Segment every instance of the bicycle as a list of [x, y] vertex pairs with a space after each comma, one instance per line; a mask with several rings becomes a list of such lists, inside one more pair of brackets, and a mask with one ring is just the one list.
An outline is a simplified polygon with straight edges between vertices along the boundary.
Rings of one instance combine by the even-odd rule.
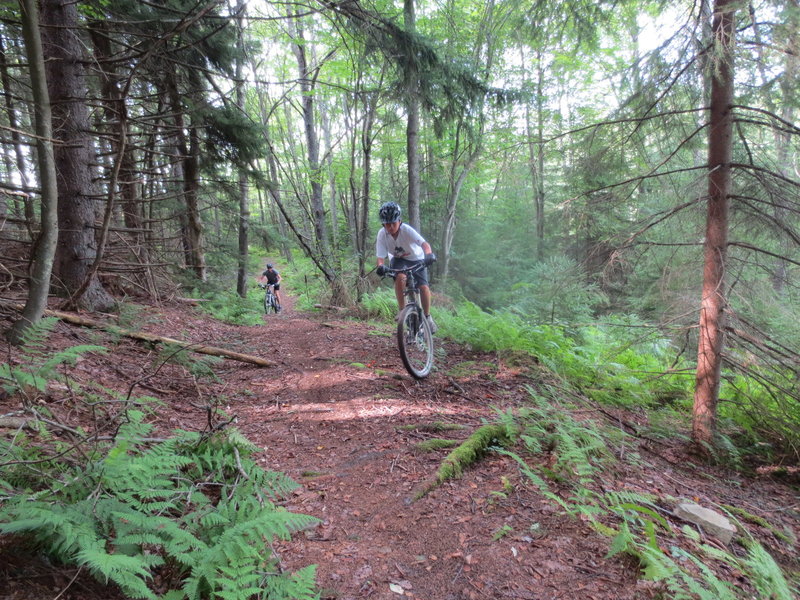
[[425, 264], [421, 263], [410, 267], [399, 269], [386, 269], [385, 275], [394, 278], [398, 275], [406, 274], [404, 294], [406, 300], [405, 305], [398, 317], [397, 330], [397, 342], [402, 361], [408, 372], [416, 379], [422, 379], [428, 376], [432, 370], [434, 353], [433, 344], [433, 335], [428, 320], [425, 316], [422, 307], [415, 274], [425, 268]]
[[262, 289], [266, 289], [263, 304], [265, 313], [268, 314], [272, 311], [277, 314], [281, 310], [281, 306], [274, 292], [274, 284], [265, 284], [259, 283], [258, 286]]

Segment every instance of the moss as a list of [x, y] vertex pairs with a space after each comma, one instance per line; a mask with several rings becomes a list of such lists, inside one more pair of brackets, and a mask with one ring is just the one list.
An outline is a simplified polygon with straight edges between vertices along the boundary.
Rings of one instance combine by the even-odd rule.
[[477, 461], [486, 451], [489, 446], [494, 442], [502, 445], [508, 442], [507, 432], [505, 426], [493, 424], [480, 427], [464, 442], [445, 458], [437, 474], [437, 480], [441, 483], [452, 478], [459, 478], [463, 473], [464, 469]]
[[504, 425], [490, 424], [479, 428], [466, 440], [454, 450], [444, 459], [437, 472], [435, 477], [422, 485], [415, 493], [413, 499], [418, 500], [449, 479], [459, 478], [465, 469], [479, 460], [491, 445], [506, 445], [510, 443], [507, 429]]
[[441, 422], [442, 421], [435, 421], [437, 422], [405, 425], [398, 427], [399, 430], [408, 431], [414, 431], [412, 430], [431, 432], [438, 432], [445, 431], [466, 429], [466, 426], [458, 424]]
[[459, 444], [458, 440], [454, 440], [438, 438], [433, 438], [419, 443], [415, 445], [415, 449], [424, 452], [430, 452], [445, 448], [450, 448]]
[[797, 541], [790, 536], [778, 529], [762, 517], [753, 514], [741, 508], [729, 505], [723, 504], [720, 506], [732, 514], [748, 522], [764, 528], [770, 531], [777, 538], [790, 545], [794, 545]]

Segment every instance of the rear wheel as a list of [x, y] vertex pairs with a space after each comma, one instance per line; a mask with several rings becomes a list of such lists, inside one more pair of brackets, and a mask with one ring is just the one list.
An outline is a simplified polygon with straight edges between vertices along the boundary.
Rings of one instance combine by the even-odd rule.
[[433, 364], [433, 338], [428, 321], [421, 314], [414, 305], [408, 305], [401, 312], [397, 327], [397, 338], [400, 354], [405, 367], [412, 376], [417, 379], [423, 379], [430, 374]]

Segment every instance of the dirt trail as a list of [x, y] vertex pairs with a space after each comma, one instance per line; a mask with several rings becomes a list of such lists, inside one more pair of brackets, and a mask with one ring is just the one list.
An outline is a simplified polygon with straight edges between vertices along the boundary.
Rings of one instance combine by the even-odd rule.
[[288, 569], [314, 563], [326, 597], [446, 600], [481, 598], [642, 598], [627, 564], [603, 560], [607, 542], [592, 535], [584, 524], [563, 518], [523, 480], [510, 460], [489, 456], [457, 482], [447, 484], [415, 502], [412, 494], [435, 473], [447, 450], [426, 453], [415, 449], [416, 444], [435, 435], [401, 427], [444, 422], [465, 425], [464, 429], [435, 436], [464, 438], [494, 414], [493, 406], [519, 404], [527, 394], [521, 387], [530, 380], [499, 367], [488, 357], [465, 356], [455, 345], [439, 339], [438, 371], [420, 383], [406, 375], [396, 349], [392, 325], [372, 326], [330, 314], [315, 316], [295, 312], [290, 296], [283, 314], [267, 317], [266, 334], [253, 346], [281, 365], [275, 369], [236, 368], [225, 376], [229, 389], [253, 392], [231, 401], [230, 410], [238, 416], [238, 425], [247, 437], [264, 449], [264, 466], [287, 473], [303, 486], [286, 507], [323, 519], [321, 526], [278, 548]]
[[[442, 486], [415, 502], [412, 494], [435, 473], [447, 450], [423, 453], [415, 445], [432, 437], [466, 438], [474, 429], [495, 416], [495, 409], [522, 405], [528, 396], [524, 386], [537, 383], [518, 371], [504, 367], [495, 357], [475, 355], [446, 340], [438, 339], [437, 372], [421, 383], [407, 376], [397, 352], [391, 324], [375, 325], [347, 319], [340, 313], [308, 314], [295, 311], [293, 298], [284, 292], [285, 308], [280, 315], [269, 315], [261, 327], [238, 327], [220, 323], [184, 306], [153, 308], [143, 329], [199, 343], [217, 345], [275, 360], [277, 367], [263, 368], [228, 360], [214, 367], [222, 382], [199, 385], [179, 371], [166, 368], [147, 381], [148, 392], [165, 400], [161, 426], [203, 430], [207, 416], [201, 407], [212, 398], [221, 402], [243, 433], [263, 450], [262, 465], [291, 475], [302, 487], [285, 503], [288, 509], [320, 518], [322, 525], [276, 547], [286, 569], [293, 570], [315, 563], [324, 598], [397, 600], [552, 599], [634, 600], [655, 597], [653, 585], [636, 580], [636, 566], [626, 558], [606, 559], [608, 540], [593, 532], [584, 522], [566, 517], [519, 474], [514, 462], [500, 455], [489, 455], [458, 479]], [[745, 502], [765, 508], [785, 506], [787, 491], [775, 486], [765, 499], [756, 489], [750, 498], [737, 482], [713, 491], [694, 480], [695, 473], [656, 459], [646, 467], [650, 471], [621, 473], [611, 486], [678, 496], [712, 497], [719, 502]], [[111, 360], [79, 363], [73, 377], [89, 377], [101, 384], [123, 389], [143, 372], [143, 348], [130, 340], [119, 346]], [[411, 427], [436, 422], [464, 425], [464, 429], [435, 434]], [[89, 332], [62, 327], [64, 345], [89, 341]], [[61, 597], [91, 599], [88, 593]]]

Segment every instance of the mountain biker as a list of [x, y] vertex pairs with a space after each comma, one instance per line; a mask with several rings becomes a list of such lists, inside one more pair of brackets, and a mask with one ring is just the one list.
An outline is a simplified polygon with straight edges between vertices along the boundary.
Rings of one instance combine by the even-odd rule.
[[282, 301], [279, 293], [281, 277], [278, 271], [274, 269], [274, 265], [271, 263], [267, 263], [266, 268], [258, 280], [263, 285], [267, 284], [273, 286], [275, 296], [278, 303], [278, 311], [280, 311], [282, 307]]
[[[408, 268], [424, 262], [426, 268], [415, 273], [419, 289], [422, 307], [433, 334], [438, 329], [430, 314], [431, 294], [428, 282], [428, 268], [436, 259], [431, 247], [417, 231], [400, 220], [401, 214], [401, 207], [396, 202], [386, 202], [379, 208], [379, 215], [382, 225], [376, 239], [377, 274], [382, 276], [388, 271], [384, 263], [386, 258], [391, 257], [389, 268], [396, 269]], [[404, 287], [406, 274], [398, 274], [395, 278], [395, 290], [400, 311], [405, 307]]]

